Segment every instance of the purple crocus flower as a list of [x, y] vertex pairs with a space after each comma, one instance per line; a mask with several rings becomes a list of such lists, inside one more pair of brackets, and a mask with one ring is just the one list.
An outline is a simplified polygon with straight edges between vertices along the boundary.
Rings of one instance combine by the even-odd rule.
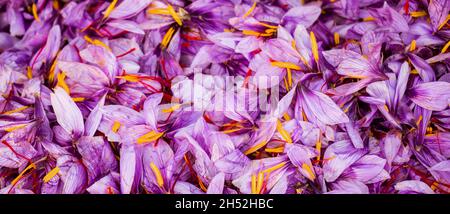
[[426, 1], [412, 0], [392, 1], [370, 0], [313, 1], [193, 0], [119, 0], [99, 1], [82, 0], [78, 1], [0, 1], [0, 194], [307, 194], [429, 194], [450, 192], [450, 81], [449, 66], [450, 48], [449, 1], [441, 0]]

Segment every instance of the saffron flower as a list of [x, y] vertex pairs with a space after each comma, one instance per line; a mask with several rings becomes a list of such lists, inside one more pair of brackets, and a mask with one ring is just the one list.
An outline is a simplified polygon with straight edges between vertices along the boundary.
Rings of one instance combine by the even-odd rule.
[[383, 194], [441, 194], [450, 193], [450, 5], [448, 0], [404, 0], [394, 1], [372, 0], [277, 1], [251, 0], [232, 1], [226, 0], [100, 0], [0, 1], [0, 168], [0, 194]]

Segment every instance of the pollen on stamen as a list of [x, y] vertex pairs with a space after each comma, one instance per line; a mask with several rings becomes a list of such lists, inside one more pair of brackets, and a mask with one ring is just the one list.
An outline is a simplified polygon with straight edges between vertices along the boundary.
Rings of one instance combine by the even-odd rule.
[[284, 151], [284, 147], [278, 147], [276, 148], [267, 148], [263, 151], [270, 153], [283, 153]]
[[292, 87], [293, 84], [292, 73], [290, 68], [287, 68], [287, 73], [288, 79], [289, 87]]
[[111, 129], [112, 132], [117, 133], [120, 127], [121, 127], [121, 123], [118, 121], [114, 121], [114, 122]]
[[161, 45], [163, 48], [167, 48], [167, 47], [169, 43], [172, 38], [173, 35], [175, 31], [176, 30], [172, 27], [170, 28], [169, 29], [164, 36], [162, 40]]
[[159, 187], [163, 187], [164, 185], [164, 180], [160, 171], [158, 167], [152, 162], [151, 161], [150, 166], [153, 172], [156, 179], [157, 183]]
[[257, 194], [261, 193], [262, 188], [264, 180], [264, 173], [260, 172], [259, 171], [257, 178], [256, 192]]
[[40, 22], [40, 19], [38, 15], [37, 8], [36, 4], [34, 2], [32, 5], [32, 12], [34, 19], [38, 22]]
[[315, 59], [316, 63], [318, 63], [319, 59], [319, 55], [317, 41], [315, 35], [313, 31], [310, 32], [311, 47], [314, 59]]
[[72, 97], [72, 100], [75, 102], [82, 102], [87, 98], [83, 97]]
[[335, 32], [334, 35], [334, 39], [335, 45], [339, 45], [340, 41], [340, 36], [338, 32]]
[[256, 188], [257, 184], [255, 183], [257, 183], [256, 179], [256, 175], [253, 174], [251, 177], [251, 193], [253, 194], [257, 194], [257, 190], [256, 192], [257, 186]]
[[70, 90], [66, 82], [65, 81], [65, 77], [66, 77], [65, 73], [61, 71], [62, 72], [58, 73], [57, 78], [57, 86], [61, 87], [62, 88], [69, 94], [70, 94]]
[[448, 52], [447, 51], [450, 45], [450, 41], [448, 41], [442, 49], [441, 52], [442, 53]]
[[171, 6], [173, 5], [168, 4], [167, 9], [169, 13], [178, 25], [180, 26], [184, 25], [182, 23], [182, 21], [179, 15], [177, 14], [179, 13], [176, 13], [173, 7]]
[[416, 40], [412, 40], [410, 46], [409, 51], [411, 52], [415, 50], [416, 48]]
[[420, 17], [426, 16], [428, 14], [424, 11], [410, 11], [409, 14], [410, 16], [415, 18]]
[[103, 47], [108, 50], [111, 51], [111, 48], [101, 41], [97, 39], [91, 39], [89, 36], [85, 35], [84, 38], [86, 41], [87, 42], [94, 45]]
[[267, 141], [262, 141], [262, 142], [258, 144], [244, 152], [245, 155], [248, 155], [254, 152], [255, 152], [267, 144]]
[[20, 112], [30, 107], [28, 106], [24, 106], [8, 111], [4, 112], [1, 114], [7, 115], [15, 113]]
[[6, 132], [12, 132], [16, 130], [21, 129], [27, 126], [27, 124], [19, 124], [21, 125], [17, 125], [9, 127], [4, 129]]
[[[266, 169], [261, 172], [265, 173], [270, 173], [276, 170], [281, 168], [286, 165], [287, 162], [283, 162], [281, 163], [280, 163], [272, 167]], [[285, 147], [280, 147], [283, 148]]]
[[108, 7], [105, 12], [103, 18], [104, 19], [108, 18], [111, 13], [114, 9], [116, 4], [117, 4], [118, 0], [113, 0]]
[[60, 168], [59, 167], [55, 167], [44, 176], [43, 180], [45, 183], [49, 182], [52, 178], [56, 176], [60, 170]]
[[33, 163], [31, 163], [17, 176], [11, 183], [13, 186], [21, 179], [26, 172], [32, 169], [36, 169], [36, 165]]
[[288, 69], [297, 70], [301, 70], [300, 66], [297, 65], [293, 63], [288, 62], [272, 61], [271, 64], [272, 66]]
[[168, 113], [173, 112], [181, 108], [182, 104], [176, 104], [168, 108], [167, 108], [160, 110], [164, 113]]
[[59, 2], [58, 0], [53, 0], [52, 5], [55, 10], [59, 10], [60, 9]]
[[252, 6], [250, 8], [243, 16], [243, 18], [245, 18], [249, 16], [254, 10], [256, 7], [256, 3], [258, 2], [254, 1]]
[[370, 16], [363, 18], [363, 20], [364, 22], [373, 21], [375, 20], [375, 18], [371, 16]]
[[170, 11], [169, 13], [168, 9], [164, 8], [151, 8], [147, 10], [148, 15], [149, 14], [162, 15], [170, 15]]
[[280, 121], [281, 120], [277, 120], [277, 124], [276, 128], [277, 130], [285, 141], [288, 143], [292, 143], [292, 140], [289, 133], [286, 131]]
[[291, 118], [288, 113], [284, 113], [283, 116], [283, 118], [287, 121], [291, 120]]
[[316, 143], [316, 150], [318, 154], [317, 159], [316, 157], [317, 161], [320, 161], [321, 152], [322, 144], [320, 138], [320, 136]]
[[315, 175], [311, 168], [308, 164], [304, 163], [302, 165], [302, 169], [304, 169], [307, 173], [310, 180], [315, 180]]
[[137, 139], [137, 143], [140, 144], [152, 142], [158, 140], [163, 134], [164, 136], [164, 132], [159, 132], [151, 131], [143, 135]]
[[33, 77], [33, 72], [31, 67], [29, 66], [27, 66], [27, 75], [28, 79], [32, 79]]

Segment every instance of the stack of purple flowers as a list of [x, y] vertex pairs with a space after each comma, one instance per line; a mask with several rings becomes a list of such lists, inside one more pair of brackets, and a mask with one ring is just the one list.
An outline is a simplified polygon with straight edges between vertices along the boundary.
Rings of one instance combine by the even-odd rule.
[[450, 0], [327, 0], [319, 1], [277, 0], [119, 0], [105, 1], [83, 0], [0, 0], [0, 193], [73, 194], [87, 193], [106, 194], [144, 193], [291, 194], [349, 193], [353, 194], [386, 193], [450, 193], [450, 30], [449, 17]]

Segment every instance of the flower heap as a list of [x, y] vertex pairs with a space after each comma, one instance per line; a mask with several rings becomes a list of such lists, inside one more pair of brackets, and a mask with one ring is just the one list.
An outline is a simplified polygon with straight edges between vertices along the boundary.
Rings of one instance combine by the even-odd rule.
[[[450, 2], [445, 0], [358, 1], [354, 0], [297, 1], [285, 0], [191, 0], [149, 0], [75, 1], [57, 0], [9, 1], [1, 0], [0, 5], [0, 137], [0, 193], [126, 194], [131, 193], [183, 194], [187, 193], [246, 194], [393, 193], [450, 193], [450, 132], [449, 15]], [[207, 77], [237, 77], [242, 80], [231, 94], [231, 99], [243, 99], [255, 104], [248, 91], [259, 92], [278, 87], [282, 99], [269, 101], [269, 110], [236, 110], [232, 104], [224, 110], [193, 110], [188, 106], [203, 101], [190, 98], [189, 86], [196, 85], [193, 76], [199, 73]], [[220, 99], [220, 89], [207, 87], [218, 83], [206, 77], [207, 84], [199, 86], [194, 92], [207, 94], [205, 103], [213, 103]], [[280, 81], [262, 85], [260, 79], [274, 77]]]

